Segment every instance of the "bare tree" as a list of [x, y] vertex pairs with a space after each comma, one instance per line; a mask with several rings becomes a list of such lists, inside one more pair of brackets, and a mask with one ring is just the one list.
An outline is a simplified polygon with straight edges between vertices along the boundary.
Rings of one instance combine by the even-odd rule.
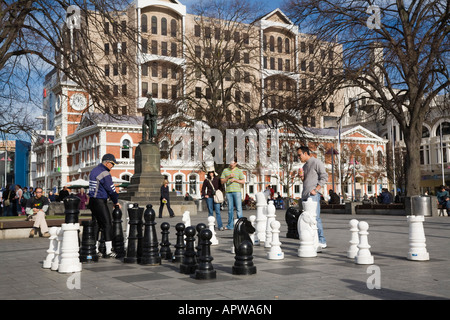
[[286, 0], [286, 10], [291, 17], [318, 39], [327, 40], [337, 40], [344, 48], [343, 58], [344, 64], [343, 72], [337, 73], [329, 79], [335, 84], [339, 83], [343, 89], [347, 86], [359, 87], [365, 94], [360, 98], [369, 98], [373, 103], [373, 112], [379, 114], [385, 113], [395, 117], [403, 133], [407, 150], [406, 167], [406, 187], [408, 196], [419, 194], [420, 188], [420, 156], [419, 151], [421, 140], [423, 122], [432, 100], [450, 85], [449, 66], [450, 43], [449, 2], [440, 0], [430, 1], [405, 1], [401, 0], [384, 2], [380, 1], [366, 2], [358, 1]]

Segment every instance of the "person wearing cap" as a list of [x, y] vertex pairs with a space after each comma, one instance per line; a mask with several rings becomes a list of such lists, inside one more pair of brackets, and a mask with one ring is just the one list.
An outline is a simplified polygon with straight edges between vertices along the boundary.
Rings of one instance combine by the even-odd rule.
[[110, 212], [107, 203], [108, 198], [110, 198], [115, 206], [122, 207], [118, 201], [118, 195], [115, 188], [110, 171], [117, 163], [117, 162], [113, 154], [105, 154], [102, 158], [102, 162], [91, 171], [89, 178], [89, 189], [90, 207], [92, 214], [92, 219], [97, 221], [98, 226], [104, 236], [106, 251], [104, 258], [115, 257], [115, 253], [112, 250], [112, 225]]
[[207, 169], [207, 175], [203, 183], [201, 193], [202, 197], [205, 198], [208, 210], [208, 216], [214, 216], [214, 211], [216, 212], [216, 216], [217, 226], [220, 231], [224, 230], [220, 210], [221, 204], [214, 202], [214, 197], [216, 190], [222, 190], [222, 186], [219, 178], [213, 167]]

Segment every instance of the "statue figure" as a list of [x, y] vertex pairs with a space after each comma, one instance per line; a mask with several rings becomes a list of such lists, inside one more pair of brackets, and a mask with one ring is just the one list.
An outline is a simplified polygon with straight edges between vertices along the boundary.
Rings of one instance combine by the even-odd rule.
[[144, 121], [142, 127], [142, 142], [154, 142], [154, 138], [156, 137], [157, 133], [157, 117], [158, 113], [155, 101], [152, 98], [152, 93], [147, 93], [148, 99], [144, 107]]

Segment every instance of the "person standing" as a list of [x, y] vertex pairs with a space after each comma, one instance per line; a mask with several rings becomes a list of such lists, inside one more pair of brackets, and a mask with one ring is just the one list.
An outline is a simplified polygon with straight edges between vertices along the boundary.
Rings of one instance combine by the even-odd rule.
[[300, 177], [303, 182], [302, 201], [306, 201], [311, 199], [317, 203], [316, 218], [317, 222], [319, 243], [322, 248], [326, 248], [326, 240], [324, 234], [323, 227], [320, 215], [320, 208], [321, 192], [322, 186], [326, 185], [328, 179], [328, 175], [322, 162], [310, 154], [310, 148], [303, 146], [296, 149], [301, 162], [304, 163], [303, 170], [300, 174]]
[[234, 219], [234, 206], [236, 209], [236, 213], [238, 219], [242, 217], [242, 206], [241, 187], [245, 182], [245, 178], [242, 170], [237, 167], [237, 160], [232, 160], [229, 165], [229, 168], [224, 169], [221, 175], [221, 182], [225, 187], [226, 194], [228, 205], [228, 223], [224, 230], [230, 230], [234, 228], [233, 217]]
[[448, 191], [446, 190], [444, 185], [440, 186], [439, 190], [436, 194], [439, 205], [442, 205], [443, 208], [447, 210], [447, 215], [450, 216], [450, 196]]
[[49, 202], [47, 198], [43, 194], [43, 188], [37, 187], [35, 191], [35, 196], [29, 199], [28, 200], [26, 206], [26, 213], [33, 219], [34, 223], [32, 230], [30, 231], [29, 238], [33, 238], [39, 228], [41, 230], [42, 236], [46, 238], [50, 237], [48, 226], [45, 217], [49, 207]]
[[85, 210], [87, 205], [89, 201], [89, 198], [85, 192], [84, 188], [81, 188], [79, 192], [78, 194], [77, 192], [77, 197], [80, 198], [80, 202], [79, 207], [80, 210]]
[[168, 181], [166, 180], [164, 180], [164, 182], [160, 190], [160, 201], [159, 214], [159, 218], [162, 218], [162, 214], [164, 205], [167, 205], [167, 208], [169, 212], [169, 214], [171, 218], [175, 216], [173, 211], [170, 206], [169, 190], [168, 185]]
[[92, 213], [92, 219], [97, 221], [98, 226], [104, 236], [106, 252], [103, 256], [105, 258], [115, 257], [116, 255], [112, 250], [112, 228], [111, 215], [107, 203], [108, 198], [110, 198], [115, 206], [122, 207], [118, 201], [118, 194], [116, 191], [110, 172], [113, 167], [117, 164], [117, 162], [113, 154], [105, 154], [102, 158], [102, 162], [91, 171], [89, 178], [89, 193], [90, 209]]
[[220, 231], [224, 230], [220, 210], [221, 204], [214, 201], [214, 196], [217, 190], [222, 190], [222, 186], [216, 172], [215, 172], [214, 168], [209, 168], [207, 173], [207, 177], [205, 179], [203, 183], [201, 192], [202, 196], [206, 199], [206, 202], [208, 210], [208, 216], [214, 216], [214, 211], [216, 212], [216, 216], [217, 226]]

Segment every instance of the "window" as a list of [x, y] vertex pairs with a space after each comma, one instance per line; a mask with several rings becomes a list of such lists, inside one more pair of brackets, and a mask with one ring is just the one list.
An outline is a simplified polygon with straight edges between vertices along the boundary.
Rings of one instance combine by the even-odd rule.
[[155, 55], [159, 54], [158, 53], [158, 42], [156, 40], [152, 40], [151, 45], [151, 53]]
[[142, 53], [147, 53], [148, 51], [148, 40], [146, 39], [142, 39], [142, 44], [141, 42], [142, 48]]
[[156, 16], [152, 16], [151, 21], [151, 28], [152, 34], [157, 34], [157, 27], [158, 25], [157, 18]]
[[152, 77], [158, 77], [158, 63], [156, 62], [152, 62]]
[[125, 158], [128, 159], [130, 158], [131, 144], [130, 140], [126, 139], [125, 138], [122, 142], [121, 151], [121, 158]]
[[290, 41], [287, 37], [285, 40], [285, 53], [288, 53], [286, 54], [290, 53]]
[[168, 43], [166, 42], [161, 42], [161, 55], [164, 56], [168, 56]]
[[167, 140], [163, 140], [161, 143], [160, 149], [161, 159], [168, 159], [169, 157], [169, 144]]
[[194, 34], [196, 37], [200, 37], [200, 33], [201, 33], [200, 29], [200, 25], [195, 25], [194, 28]]
[[278, 37], [277, 40], [277, 45], [278, 53], [282, 53], [283, 42], [281, 37]]
[[161, 35], [166, 36], [167, 36], [167, 20], [166, 18], [162, 18], [161, 21]]
[[144, 14], [142, 14], [141, 17], [141, 32], [146, 33], [148, 29], [148, 20], [146, 15]]
[[192, 195], [197, 194], [197, 176], [195, 175], [190, 175], [189, 178], [189, 194]]
[[183, 176], [181, 175], [176, 175], [175, 178], [175, 190], [181, 192], [182, 190]]
[[127, 84], [123, 84], [122, 87], [122, 96], [127, 96]]
[[105, 55], [109, 55], [109, 43], [105, 43], [104, 46], [104, 51]]
[[172, 19], [171, 22], [171, 35], [172, 37], [176, 37], [177, 35], [177, 21], [174, 19]]
[[152, 94], [154, 98], [158, 98], [158, 83], [152, 83]]
[[168, 99], [168, 85], [166, 84], [162, 84], [162, 99]]
[[171, 43], [171, 56], [173, 57], [177, 57], [177, 43]]
[[110, 69], [109, 64], [106, 64], [104, 67], [105, 76], [109, 76], [110, 74]]
[[275, 51], [275, 40], [273, 36], [271, 36], [269, 40], [270, 51], [273, 52]]

